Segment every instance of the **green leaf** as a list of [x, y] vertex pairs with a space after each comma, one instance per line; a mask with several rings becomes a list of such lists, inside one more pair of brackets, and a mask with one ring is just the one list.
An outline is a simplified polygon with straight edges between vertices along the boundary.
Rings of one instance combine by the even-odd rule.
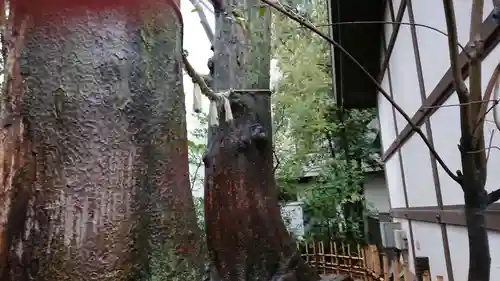
[[199, 9], [195, 7], [195, 8], [192, 9], [191, 12], [198, 12], [199, 10]]
[[259, 10], [259, 15], [260, 17], [264, 17], [265, 13], [265, 7], [260, 7]]

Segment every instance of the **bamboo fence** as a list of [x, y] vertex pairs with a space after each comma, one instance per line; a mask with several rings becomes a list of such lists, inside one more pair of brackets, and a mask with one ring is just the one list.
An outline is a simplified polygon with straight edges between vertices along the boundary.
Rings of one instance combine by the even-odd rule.
[[[304, 260], [313, 267], [321, 274], [332, 274], [347, 275], [356, 280], [371, 281], [395, 281], [391, 276], [400, 276], [399, 281], [416, 281], [409, 269], [407, 261], [396, 255], [390, 263], [387, 254], [379, 252], [375, 245], [370, 245], [362, 246], [358, 244], [354, 245], [342, 242], [334, 242], [336, 241], [324, 242], [321, 241], [317, 242], [305, 242], [298, 245]], [[426, 270], [421, 279], [423, 281], [432, 281], [429, 274]], [[443, 281], [443, 276], [436, 276], [435, 281]]]

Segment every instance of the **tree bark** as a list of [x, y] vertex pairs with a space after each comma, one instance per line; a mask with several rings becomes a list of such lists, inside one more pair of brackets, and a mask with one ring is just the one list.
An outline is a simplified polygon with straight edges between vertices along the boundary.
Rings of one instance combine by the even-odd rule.
[[[266, 8], [260, 8], [257, 1], [246, 1], [245, 7], [241, 2], [233, 1], [224, 6], [216, 5], [216, 40], [214, 46], [214, 71], [213, 84], [215, 92], [231, 89], [236, 89], [230, 97], [232, 110], [235, 120], [230, 124], [222, 122], [223, 116], [218, 127], [211, 127], [207, 150], [204, 156], [205, 168], [205, 217], [209, 255], [219, 278], [224, 281], [298, 280], [302, 281], [319, 280], [319, 276], [300, 258], [295, 242], [287, 231], [281, 216], [273, 170], [273, 156], [269, 83], [270, 49], [270, 11]], [[245, 11], [241, 16], [246, 19], [243, 23], [238, 23], [229, 16], [241, 11]], [[243, 88], [251, 90], [237, 91]]]
[[264, 110], [269, 103], [269, 96], [257, 93], [246, 93], [232, 96], [235, 119], [233, 124], [222, 124], [217, 128], [204, 159], [206, 167], [205, 204], [205, 212], [209, 253], [221, 279], [227, 281], [243, 280], [247, 281], [268, 280], [319, 280], [318, 276], [301, 258], [294, 241], [286, 229], [280, 213], [274, 176], [272, 169], [272, 147], [270, 126], [266, 126], [270, 118], [270, 110]]
[[[3, 206], [2, 212], [0, 250], [1, 263], [0, 280], [126, 280], [181, 280], [200, 277], [202, 263], [199, 231], [189, 186], [185, 109], [180, 62], [181, 48], [181, 24], [171, 7], [162, 6], [161, 13], [150, 11], [144, 18], [119, 9], [71, 14], [55, 13], [32, 16], [27, 30], [20, 60], [16, 60], [17, 72], [10, 73], [17, 86], [6, 93], [6, 116], [17, 121], [3, 129], [1, 201]], [[14, 33], [19, 33], [21, 14], [14, 11]], [[149, 25], [144, 29], [144, 19]]]

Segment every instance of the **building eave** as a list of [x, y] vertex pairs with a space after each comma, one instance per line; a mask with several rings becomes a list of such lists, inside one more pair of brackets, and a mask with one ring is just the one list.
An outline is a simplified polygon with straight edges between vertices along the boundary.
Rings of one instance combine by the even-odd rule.
[[[348, 24], [336, 25], [336, 23], [347, 22], [380, 21], [384, 21], [384, 0], [367, 0], [349, 1], [331, 0], [329, 3], [329, 24], [331, 25], [330, 36], [349, 52], [368, 71], [372, 77], [377, 77], [380, 71], [381, 52], [383, 32], [383, 24]], [[376, 107], [377, 99], [377, 90], [375, 85], [371, 79], [351, 60], [337, 48], [331, 49], [331, 58], [333, 67], [334, 95], [337, 103], [348, 109], [363, 109]]]

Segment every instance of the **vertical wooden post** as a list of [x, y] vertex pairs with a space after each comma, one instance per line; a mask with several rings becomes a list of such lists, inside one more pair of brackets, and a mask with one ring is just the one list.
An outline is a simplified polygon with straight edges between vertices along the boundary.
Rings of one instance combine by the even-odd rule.
[[377, 276], [380, 276], [382, 273], [380, 262], [380, 254], [376, 246], [374, 245], [372, 245], [373, 258], [374, 262], [374, 269]]
[[333, 242], [334, 246], [334, 262], [336, 270], [336, 274], [339, 274], [339, 265], [340, 267], [338, 255], [337, 246], [336, 242]]
[[305, 242], [305, 259], [306, 263], [309, 263], [309, 244], [306, 240]]
[[323, 270], [323, 274], [326, 274], [326, 260], [325, 256], [324, 245], [323, 241], [320, 241], [319, 244], [319, 248], [321, 264]]
[[330, 249], [330, 262], [329, 262], [332, 267], [332, 273], [334, 273], [336, 269], [336, 264], [335, 266], [334, 260], [335, 254], [333, 244], [331, 240], [329, 241]]
[[371, 262], [370, 251], [368, 249], [369, 246], [363, 248], [363, 254], [365, 257], [365, 263], [367, 271], [370, 271], [371, 269]]
[[423, 274], [423, 280], [421, 281], [430, 281], [430, 278], [428, 270], [427, 272], [426, 270]]
[[408, 262], [406, 258], [403, 258], [403, 265], [404, 277], [404, 281], [410, 281], [409, 272], [409, 266]]
[[352, 279], [352, 258], [351, 253], [350, 244], [347, 244], [347, 264], [349, 272], [349, 275]]
[[317, 267], [318, 266], [318, 262], [316, 248], [316, 241], [314, 240], [312, 241], [313, 247], [313, 252], [312, 254], [314, 258], [313, 264], [314, 263], [313, 267]]
[[361, 248], [359, 252], [360, 253], [361, 261], [361, 265], [363, 272], [364, 277], [363, 278], [364, 281], [368, 281], [368, 269], [366, 255], [364, 250], [366, 249], [362, 248]]
[[393, 263], [392, 267], [393, 271], [393, 281], [399, 281], [400, 267], [399, 259], [398, 258], [396, 254], [393, 259]]
[[386, 253], [384, 253], [382, 254], [383, 264], [383, 269], [384, 279], [385, 281], [389, 281], [389, 265], [388, 258]]

